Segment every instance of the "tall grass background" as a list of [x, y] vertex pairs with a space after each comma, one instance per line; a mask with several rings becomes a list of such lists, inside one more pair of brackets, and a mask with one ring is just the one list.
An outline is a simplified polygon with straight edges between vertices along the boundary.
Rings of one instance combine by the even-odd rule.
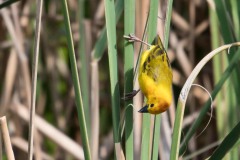
[[[239, 99], [240, 93], [239, 60], [240, 52], [238, 48], [240, 35], [240, 2], [236, 0], [181, 1], [161, 0], [115, 0], [87, 1], [81, 0], [63, 1], [43, 1], [42, 17], [40, 13], [41, 7], [39, 1], [25, 1], [8, 0], [0, 2], [0, 87], [1, 141], [0, 156], [4, 159], [25, 159], [32, 159], [32, 155], [36, 160], [47, 159], [143, 159], [196, 159], [239, 159], [240, 154], [239, 150], [240, 122]], [[174, 99], [168, 111], [159, 115], [141, 114], [137, 112], [144, 104], [144, 98], [141, 92], [132, 100], [124, 102], [121, 98], [127, 93], [139, 89], [137, 77], [138, 61], [142, 51], [148, 48], [140, 43], [130, 43], [122, 36], [132, 34], [151, 44], [155, 44], [156, 35], [160, 35], [169, 56], [173, 72], [173, 95]], [[206, 91], [192, 83], [205, 87], [211, 94], [213, 103]], [[36, 34], [40, 24], [41, 34]], [[37, 80], [34, 84], [34, 77], [37, 73]], [[39, 14], [42, 22], [37, 21]], [[211, 103], [213, 111], [211, 116]], [[35, 40], [39, 38], [40, 42]]]

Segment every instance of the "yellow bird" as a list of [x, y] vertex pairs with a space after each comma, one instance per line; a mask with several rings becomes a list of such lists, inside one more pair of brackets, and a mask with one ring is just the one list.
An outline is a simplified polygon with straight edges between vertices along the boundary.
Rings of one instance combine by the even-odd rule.
[[[158, 37], [158, 44], [156, 45], [149, 45], [150, 47], [149, 49], [143, 52], [140, 61], [138, 75], [138, 79], [141, 91], [147, 99], [146, 104], [143, 108], [138, 111], [141, 113], [145, 113], [158, 114], [163, 112], [167, 110], [171, 104], [172, 100], [172, 71], [167, 53], [163, 46], [163, 45], [159, 36]], [[131, 35], [129, 35], [130, 42], [131, 41], [142, 41]], [[126, 95], [132, 97], [136, 95], [138, 91], [134, 91], [133, 93]], [[129, 100], [129, 97], [124, 98]]]

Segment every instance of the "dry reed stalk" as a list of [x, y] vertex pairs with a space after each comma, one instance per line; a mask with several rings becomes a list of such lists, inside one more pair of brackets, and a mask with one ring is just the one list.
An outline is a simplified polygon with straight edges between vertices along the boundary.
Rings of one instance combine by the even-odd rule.
[[99, 118], [100, 111], [99, 108], [99, 83], [98, 66], [98, 62], [93, 60], [91, 63], [91, 124], [92, 138], [91, 142], [92, 158], [95, 159], [100, 159], [98, 158], [99, 144], [99, 123], [100, 125]]
[[33, 144], [34, 132], [35, 114], [36, 95], [37, 79], [38, 62], [39, 52], [40, 35], [41, 27], [41, 22], [42, 12], [43, 0], [39, 0], [37, 1], [36, 20], [36, 30], [34, 40], [34, 48], [32, 68], [32, 74], [31, 99], [30, 114], [29, 129], [29, 133], [28, 142], [29, 140], [28, 147], [28, 160], [32, 160], [33, 156]]
[[14, 154], [13, 152], [11, 143], [9, 134], [7, 125], [6, 118], [5, 116], [4, 116], [0, 118], [0, 122], [2, 135], [5, 148], [6, 152], [6, 153], [8, 160], [15, 160]]

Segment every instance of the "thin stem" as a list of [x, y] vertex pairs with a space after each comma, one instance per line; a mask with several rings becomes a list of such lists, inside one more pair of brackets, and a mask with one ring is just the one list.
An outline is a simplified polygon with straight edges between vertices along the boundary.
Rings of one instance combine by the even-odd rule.
[[43, 0], [38, 0], [37, 4], [36, 21], [36, 29], [34, 41], [34, 57], [32, 67], [32, 87], [31, 102], [30, 113], [29, 132], [28, 152], [28, 160], [32, 160], [33, 152], [33, 140], [34, 126], [35, 110], [36, 94], [37, 76], [38, 61], [39, 53], [40, 32], [41, 30], [41, 20], [42, 12]]
[[124, 35], [125, 40], [126, 39], [130, 42], [140, 42], [148, 46], [149, 47], [150, 47], [152, 46], [148, 43], [143, 41], [134, 35], [132, 34], [127, 35], [129, 36]]

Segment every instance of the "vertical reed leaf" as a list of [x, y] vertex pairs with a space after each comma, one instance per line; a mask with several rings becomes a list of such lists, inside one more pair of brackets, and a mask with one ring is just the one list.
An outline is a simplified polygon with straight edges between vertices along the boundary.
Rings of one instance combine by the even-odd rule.
[[[216, 12], [212, 6], [209, 7], [210, 21], [211, 39], [211, 43], [212, 49], [217, 48], [220, 44], [220, 32], [218, 26], [218, 21]], [[221, 66], [222, 66], [221, 62], [222, 64], [221, 58], [223, 58], [227, 56], [225, 55], [218, 55], [213, 58], [214, 82], [214, 84], [218, 84], [216, 83], [221, 79], [222, 71]], [[224, 120], [222, 115], [223, 113], [224, 108], [222, 107], [216, 107], [216, 111], [217, 119], [216, 123], [217, 123], [218, 136], [219, 138], [223, 137], [224, 125], [223, 125]], [[219, 95], [216, 99], [217, 106], [221, 106], [222, 103], [222, 99], [221, 99], [224, 93], [219, 93]]]
[[[98, 59], [97, 60], [101, 59], [102, 56], [107, 45], [107, 38], [106, 27], [104, 27], [96, 43], [95, 44], [92, 55], [93, 55], [94, 59]], [[117, 0], [116, 3], [115, 7], [116, 17], [116, 22], [118, 22], [123, 11], [124, 0]]]
[[90, 125], [90, 116], [89, 93], [89, 84], [88, 65], [87, 61], [85, 45], [86, 46], [85, 40], [85, 36], [84, 21], [83, 22], [84, 16], [84, 0], [79, 0], [78, 2], [79, 10], [78, 8], [79, 26], [79, 38], [80, 36], [79, 44], [79, 48], [78, 48], [80, 60], [80, 72], [79, 70], [80, 78], [80, 83], [82, 87], [81, 90], [83, 103], [85, 116], [86, 120], [87, 129], [89, 137], [89, 139], [91, 139]]
[[231, 8], [233, 9], [231, 9], [233, 20], [233, 24], [234, 32], [236, 36], [236, 39], [240, 39], [240, 18], [239, 20], [240, 14], [240, 2], [237, 0], [230, 0], [231, 4]]
[[[126, 40], [125, 39], [124, 52], [124, 93], [128, 93], [133, 91], [133, 78], [134, 72], [133, 74], [134, 60], [134, 44], [130, 43]], [[130, 101], [125, 101], [125, 106], [126, 110], [125, 117], [125, 146], [126, 160], [130, 160], [134, 159], [133, 146], [133, 109], [131, 105], [133, 102], [133, 100], [128, 100]], [[134, 33], [135, 31], [135, 0], [125, 0], [124, 3], [124, 35], [128, 35]]]
[[120, 133], [119, 135], [120, 127], [120, 100], [118, 76], [117, 59], [117, 54], [116, 45], [117, 47], [116, 40], [116, 21], [115, 16], [114, 1], [112, 0], [104, 0], [105, 4], [105, 10], [106, 28], [107, 32], [108, 50], [109, 67], [110, 73], [111, 92], [112, 110], [113, 126], [114, 142], [116, 143], [120, 142]]
[[214, 0], [215, 4], [218, 17], [221, 31], [225, 43], [230, 43], [234, 42], [234, 38], [233, 33], [231, 27], [232, 22], [231, 22], [229, 17], [228, 19], [228, 12], [225, 5], [224, 1], [220, 0]]
[[[225, 43], [231, 43], [235, 41], [236, 41], [236, 37], [238, 37], [238, 34], [237, 36], [233, 34], [235, 29], [232, 26], [233, 21], [230, 21], [232, 17], [229, 17], [228, 9], [226, 5], [227, 2], [220, 0], [214, 0], [218, 17], [219, 23], [221, 25], [219, 25], [222, 32], [221, 32]], [[236, 67], [237, 71], [238, 72], [234, 72], [233, 77], [232, 79], [231, 79], [234, 85], [234, 88], [236, 95], [240, 95], [240, 90], [238, 89], [236, 89], [240, 87], [240, 84], [238, 83], [240, 79], [240, 75], [238, 74], [240, 71], [240, 67]], [[229, 60], [231, 60], [233, 56], [233, 54], [229, 54], [228, 56]], [[238, 97], [237, 99], [238, 103], [240, 103], [240, 99]], [[237, 8], [232, 8], [235, 9]]]
[[91, 160], [90, 150], [89, 146], [89, 142], [88, 137], [86, 125], [85, 118], [81, 93], [79, 80], [77, 68], [76, 60], [73, 42], [71, 30], [69, 17], [68, 8], [66, 0], [62, 0], [62, 4], [64, 16], [64, 24], [65, 22], [67, 41], [68, 45], [70, 62], [72, 75], [75, 93], [75, 97], [77, 106], [78, 116], [79, 126], [80, 124], [81, 135], [83, 146], [85, 159], [87, 160]]
[[172, 9], [173, 0], [168, 0], [167, 9], [165, 22], [164, 33], [164, 46], [167, 51], [168, 48], [168, 42], [169, 38], [170, 26], [171, 21]]

